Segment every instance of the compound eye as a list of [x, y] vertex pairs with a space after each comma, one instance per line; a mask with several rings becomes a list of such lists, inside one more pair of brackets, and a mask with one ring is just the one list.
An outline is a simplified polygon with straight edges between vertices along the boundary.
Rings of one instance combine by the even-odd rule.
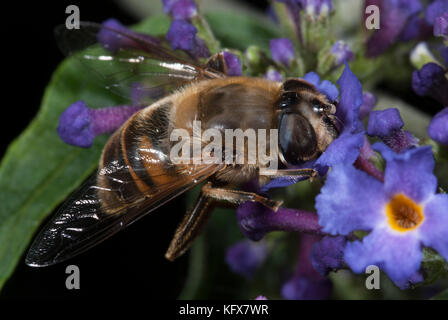
[[332, 104], [327, 104], [323, 103], [318, 100], [313, 100], [312, 103], [313, 111], [316, 113], [322, 114], [323, 113], [334, 114], [336, 111], [336, 107]]
[[282, 115], [279, 128], [279, 144], [283, 157], [289, 165], [297, 165], [311, 158], [316, 152], [317, 144], [317, 140], [315, 132], [308, 120], [303, 117], [302, 115], [294, 113], [289, 113]]
[[300, 100], [299, 96], [297, 92], [287, 92], [283, 93], [280, 99], [279, 106], [282, 110], [283, 109], [290, 107], [290, 106], [298, 104]]

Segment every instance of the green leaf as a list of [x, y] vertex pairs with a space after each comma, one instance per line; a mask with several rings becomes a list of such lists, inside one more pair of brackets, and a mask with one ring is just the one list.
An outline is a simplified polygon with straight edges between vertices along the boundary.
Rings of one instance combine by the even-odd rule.
[[423, 248], [422, 272], [424, 277], [424, 282], [417, 285], [426, 285], [430, 284], [434, 282], [438, 279], [442, 277], [446, 277], [448, 274], [448, 265], [447, 261], [433, 250], [429, 248]]
[[[71, 59], [65, 59], [57, 69], [46, 89], [39, 112], [29, 126], [9, 147], [0, 165], [0, 289], [12, 273], [42, 221], [95, 169], [103, 146], [108, 137], [97, 138], [92, 148], [83, 149], [66, 145], [61, 141], [56, 132], [59, 117], [62, 111], [73, 102], [83, 99], [92, 107], [102, 107], [120, 104], [122, 100], [101, 87], [92, 77], [85, 76], [85, 72], [80, 71], [79, 64]], [[274, 28], [264, 21], [235, 14], [212, 13], [208, 15], [211, 27], [224, 46], [243, 49], [251, 43], [267, 48], [269, 38], [277, 35]], [[162, 35], [166, 33], [170, 22], [166, 16], [154, 16], [135, 26], [135, 30], [154, 35]]]
[[448, 289], [445, 290], [435, 296], [430, 299], [432, 300], [448, 300]]
[[250, 45], [255, 45], [263, 49], [268, 50], [269, 48], [269, 40], [273, 38], [280, 37], [280, 30], [269, 20], [256, 17], [241, 15], [234, 12], [213, 12], [206, 14], [207, 20], [216, 37], [221, 43], [221, 47], [234, 48], [243, 51]]

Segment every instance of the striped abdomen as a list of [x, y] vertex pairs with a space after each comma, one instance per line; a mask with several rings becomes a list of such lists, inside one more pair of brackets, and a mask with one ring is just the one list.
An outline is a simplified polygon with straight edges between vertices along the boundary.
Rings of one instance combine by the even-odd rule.
[[172, 102], [168, 101], [150, 106], [138, 112], [133, 116], [117, 131], [111, 136], [104, 149], [100, 162], [100, 166], [97, 181], [99, 188], [98, 195], [101, 201], [103, 209], [106, 213], [114, 213], [126, 206], [148, 197], [160, 190], [162, 186], [168, 184], [179, 177], [172, 173], [173, 167], [169, 161], [169, 146], [168, 141], [169, 119]]

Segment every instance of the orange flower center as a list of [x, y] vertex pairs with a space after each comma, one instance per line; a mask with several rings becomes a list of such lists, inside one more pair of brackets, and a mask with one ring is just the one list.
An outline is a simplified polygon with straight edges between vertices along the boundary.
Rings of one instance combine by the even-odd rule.
[[424, 219], [423, 210], [421, 206], [417, 204], [412, 200], [403, 194], [396, 194], [386, 206], [386, 212], [388, 219], [389, 224], [393, 229], [397, 231], [404, 232], [412, 230], [416, 228], [421, 224]]

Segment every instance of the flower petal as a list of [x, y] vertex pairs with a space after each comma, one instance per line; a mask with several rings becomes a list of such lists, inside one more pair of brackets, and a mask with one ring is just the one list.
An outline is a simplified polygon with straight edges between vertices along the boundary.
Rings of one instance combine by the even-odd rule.
[[425, 220], [419, 229], [420, 236], [425, 246], [431, 247], [438, 251], [439, 254], [448, 260], [448, 194], [438, 194], [426, 204], [424, 211]]
[[385, 271], [391, 280], [401, 287], [406, 287], [409, 281], [415, 281], [415, 275], [419, 270], [422, 258], [421, 246], [418, 238], [415, 233], [391, 233], [387, 226], [377, 228], [360, 241], [355, 241], [347, 244], [344, 254], [344, 258], [346, 262], [355, 273], [364, 273], [366, 269], [369, 265], [374, 265]]
[[374, 108], [377, 102], [377, 97], [373, 94], [367, 91], [366, 90], [363, 94], [363, 102], [360, 108], [359, 115], [359, 119], [362, 120], [367, 117]]
[[435, 63], [427, 63], [419, 70], [414, 71], [412, 77], [412, 88], [418, 95], [423, 96], [429, 96], [437, 100], [444, 105], [448, 105], [448, 81], [445, 76], [445, 70], [439, 65]]
[[197, 8], [196, 3], [192, 0], [179, 0], [175, 3], [174, 3], [171, 9], [171, 14], [174, 20], [183, 19], [190, 19], [193, 17], [197, 15]]
[[434, 28], [434, 32], [433, 32], [435, 36], [443, 36], [447, 37], [448, 35], [448, 11], [447, 11], [442, 15], [440, 16], [435, 19]]
[[354, 56], [354, 55], [350, 48], [348, 44], [343, 41], [339, 40], [334, 43], [330, 50], [330, 53], [334, 56], [335, 60], [335, 65], [338, 66], [345, 62], [345, 61], [349, 61], [353, 60]]
[[433, 25], [435, 22], [436, 18], [440, 16], [446, 11], [448, 11], [448, 1], [446, 0], [436, 0], [427, 6], [425, 14], [426, 20], [428, 24]]
[[226, 261], [232, 271], [245, 277], [249, 279], [253, 277], [255, 272], [265, 260], [267, 256], [268, 252], [267, 247], [265, 242], [254, 242], [247, 240], [243, 240], [228, 248], [226, 256]]
[[[410, 18], [422, 9], [422, 5], [419, 0], [395, 0], [393, 1], [381, 1], [380, 5], [381, 21], [381, 25], [379, 30], [376, 30], [372, 37], [368, 40], [367, 47], [367, 55], [372, 57], [377, 56], [385, 52], [396, 40], [402, 32], [407, 23]], [[375, 1], [367, 1], [366, 8], [370, 3], [368, 2], [377, 2]]]
[[292, 60], [294, 59], [295, 55], [293, 43], [287, 38], [279, 38], [270, 40], [270, 49], [273, 60], [285, 66], [289, 66]]
[[290, 300], [316, 300], [327, 299], [331, 296], [332, 286], [331, 281], [327, 278], [317, 278], [301, 276], [299, 277], [294, 277], [284, 284], [282, 288], [282, 295], [285, 299]]
[[361, 122], [359, 119], [359, 110], [363, 102], [363, 95], [362, 86], [359, 80], [352, 72], [348, 64], [346, 63], [345, 68], [341, 76], [337, 82], [341, 89], [340, 100], [337, 109], [336, 116], [344, 123], [344, 131], [347, 130], [352, 133], [361, 131], [363, 127]]
[[57, 131], [59, 136], [65, 143], [76, 146], [87, 148], [91, 146], [95, 137], [95, 135], [92, 129], [92, 119], [90, 110], [82, 100], [79, 100], [71, 105], [61, 114]]
[[345, 246], [347, 242], [345, 237], [341, 236], [336, 237], [325, 237], [319, 242], [315, 243], [311, 251], [311, 262], [315, 270], [324, 276], [328, 274], [331, 271], [339, 269], [343, 267], [344, 263], [343, 259]]
[[435, 194], [437, 187], [437, 180], [433, 173], [435, 162], [431, 147], [429, 146], [410, 149], [405, 152], [397, 154], [382, 143], [376, 143], [373, 148], [381, 153], [386, 162], [385, 177], [385, 190], [390, 197], [400, 193], [404, 193], [407, 197], [418, 203], [422, 203]]
[[234, 54], [228, 51], [224, 51], [223, 54], [224, 58], [227, 68], [227, 75], [230, 76], [238, 76], [242, 75], [242, 64], [239, 58]]
[[384, 192], [382, 183], [372, 177], [350, 165], [338, 165], [333, 168], [328, 177], [325, 185], [316, 199], [316, 207], [319, 217], [319, 224], [323, 227], [323, 231], [335, 235], [346, 235], [356, 230], [370, 230], [374, 228], [380, 220], [385, 220], [382, 211], [387, 200]]
[[315, 164], [316, 168], [320, 169], [326, 166], [332, 166], [338, 164], [344, 163], [349, 164], [353, 164], [357, 158], [363, 145], [364, 141], [364, 133], [362, 132], [354, 134], [343, 132], [337, 139], [332, 142], [324, 152], [318, 159]]
[[330, 101], [336, 101], [336, 100], [339, 95], [339, 91], [337, 87], [330, 81], [326, 80], [320, 81], [320, 78], [318, 74], [314, 72], [309, 72], [302, 78], [305, 80], [309, 82], [315, 86], [321, 93], [325, 94]]

